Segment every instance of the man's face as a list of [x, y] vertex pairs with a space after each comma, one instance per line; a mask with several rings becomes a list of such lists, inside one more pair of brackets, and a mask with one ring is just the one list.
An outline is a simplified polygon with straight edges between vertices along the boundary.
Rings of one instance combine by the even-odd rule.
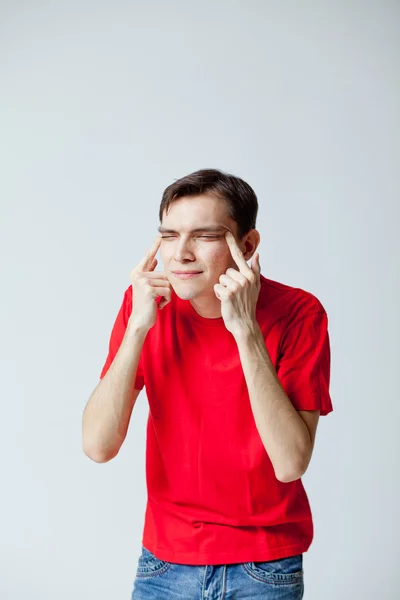
[[[237, 224], [232, 218], [228, 216], [225, 202], [210, 196], [204, 194], [197, 196], [192, 196], [179, 198], [170, 205], [167, 216], [164, 211], [162, 223], [159, 229], [162, 237], [160, 248], [161, 257], [164, 265], [164, 271], [172, 287], [178, 296], [183, 299], [190, 299], [202, 296], [216, 297], [212, 286], [219, 282], [219, 278], [229, 267], [238, 268], [232, 256], [224, 234], [227, 230], [231, 231], [237, 240]], [[173, 271], [201, 271], [198, 275], [184, 279], [177, 276]], [[203, 230], [193, 231], [200, 228]]]

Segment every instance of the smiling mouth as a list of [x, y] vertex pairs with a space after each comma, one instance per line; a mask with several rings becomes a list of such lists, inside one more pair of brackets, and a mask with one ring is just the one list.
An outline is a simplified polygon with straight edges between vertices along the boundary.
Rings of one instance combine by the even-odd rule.
[[194, 277], [202, 273], [201, 271], [199, 272], [173, 272], [173, 274], [177, 277], [182, 279], [186, 279]]
[[200, 271], [191, 270], [189, 271], [173, 271], [173, 273], [178, 274], [196, 274], [202, 272]]

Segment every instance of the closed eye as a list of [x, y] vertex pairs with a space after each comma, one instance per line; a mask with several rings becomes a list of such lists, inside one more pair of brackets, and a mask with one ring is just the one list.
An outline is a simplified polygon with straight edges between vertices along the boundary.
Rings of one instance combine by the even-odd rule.
[[[206, 239], [217, 239], [222, 236], [209, 236], [203, 235], [205, 236], [197, 236]], [[162, 239], [169, 239], [176, 236], [162, 236], [161, 240]]]

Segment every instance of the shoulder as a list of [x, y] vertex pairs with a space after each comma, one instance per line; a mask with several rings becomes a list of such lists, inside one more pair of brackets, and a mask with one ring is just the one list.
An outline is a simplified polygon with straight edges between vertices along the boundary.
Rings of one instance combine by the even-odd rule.
[[316, 295], [309, 291], [302, 288], [293, 286], [267, 278], [261, 275], [261, 287], [257, 309], [262, 311], [269, 312], [273, 311], [285, 329], [290, 327], [300, 320], [315, 313], [326, 313], [324, 306]]

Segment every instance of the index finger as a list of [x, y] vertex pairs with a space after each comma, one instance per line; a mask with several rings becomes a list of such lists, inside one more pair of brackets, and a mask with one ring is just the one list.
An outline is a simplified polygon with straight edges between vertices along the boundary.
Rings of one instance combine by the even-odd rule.
[[227, 242], [231, 252], [231, 254], [236, 263], [239, 268], [239, 271], [244, 275], [248, 274], [252, 271], [245, 260], [241, 251], [233, 235], [229, 230], [225, 234], [225, 238]]
[[142, 259], [139, 264], [138, 267], [144, 269], [149, 266], [155, 257], [159, 248], [161, 241], [161, 236], [157, 235], [153, 242], [152, 246]]

